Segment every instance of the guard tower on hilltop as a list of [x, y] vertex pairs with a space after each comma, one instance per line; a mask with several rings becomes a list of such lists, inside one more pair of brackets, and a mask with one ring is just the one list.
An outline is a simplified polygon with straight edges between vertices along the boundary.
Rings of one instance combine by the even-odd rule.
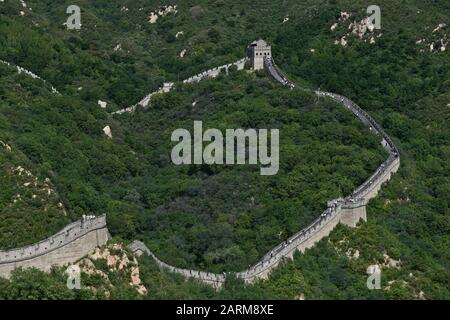
[[261, 39], [251, 43], [249, 47], [247, 49], [247, 55], [251, 62], [251, 63], [253, 70], [259, 70], [264, 69], [264, 58], [271, 58], [271, 46], [268, 45], [266, 41], [265, 41]]

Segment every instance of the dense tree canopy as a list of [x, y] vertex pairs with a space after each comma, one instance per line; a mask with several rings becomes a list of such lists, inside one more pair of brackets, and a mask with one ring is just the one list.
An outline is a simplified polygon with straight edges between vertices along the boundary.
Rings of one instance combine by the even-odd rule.
[[[82, 31], [68, 31], [64, 28], [66, 5], [52, 1], [28, 0], [26, 10], [17, 0], [0, 3], [0, 59], [25, 67], [42, 77], [46, 82], [17, 73], [17, 68], [0, 63], [0, 248], [5, 249], [30, 244], [51, 235], [83, 214], [107, 214], [108, 226], [116, 241], [129, 241], [140, 237], [163, 260], [178, 266], [190, 266], [214, 271], [239, 270], [254, 262], [271, 247], [309, 223], [324, 209], [327, 200], [347, 194], [367, 177], [385, 157], [378, 141], [347, 111], [327, 100], [320, 100], [301, 90], [288, 90], [270, 82], [263, 73], [250, 74], [233, 70], [228, 76], [194, 85], [183, 85], [178, 81], [211, 67], [238, 60], [245, 55], [244, 46], [261, 36], [271, 43], [276, 63], [294, 80], [308, 88], [320, 88], [345, 95], [366, 109], [394, 139], [402, 155], [401, 169], [367, 208], [369, 221], [352, 230], [342, 226], [308, 252], [277, 269], [269, 280], [249, 287], [231, 278], [221, 292], [161, 271], [149, 257], [140, 259], [141, 278], [149, 293], [141, 297], [128, 287], [128, 276], [117, 276], [109, 298], [268, 298], [399, 299], [412, 298], [449, 299], [450, 153], [450, 76], [449, 51], [429, 51], [429, 42], [448, 35], [448, 28], [432, 33], [439, 23], [450, 25], [447, 2], [408, 1], [401, 4], [386, 0], [377, 1], [382, 9], [382, 34], [373, 44], [350, 34], [346, 48], [333, 43], [349, 31], [329, 29], [343, 11], [350, 12], [355, 22], [364, 18], [369, 1], [260, 1], [250, 4], [240, 1], [184, 1], [178, 5], [178, 13], [159, 18], [155, 25], [148, 22], [148, 14], [165, 2], [125, 0], [83, 2]], [[192, 121], [201, 119], [208, 128], [279, 128], [281, 133], [280, 172], [274, 177], [261, 177], [258, 166], [172, 166], [170, 134], [174, 128], [192, 128]], [[0, 297], [7, 299], [92, 299], [109, 297], [85, 289], [78, 293], [66, 290], [63, 269], [47, 274], [34, 270], [17, 271], [10, 280], [0, 280]], [[155, 97], [151, 109], [114, 117], [108, 112], [129, 106], [167, 81], [176, 81], [176, 91]], [[401, 261], [399, 268], [383, 267], [382, 290], [366, 290], [367, 265], [385, 263], [385, 256]], [[93, 287], [106, 286], [102, 279], [85, 280]], [[114, 139], [107, 139], [101, 129], [110, 125]], [[108, 101], [106, 110], [99, 108], [97, 100]], [[61, 94], [51, 94], [52, 84]], [[417, 42], [421, 39], [428, 41], [426, 47]], [[348, 254], [357, 250], [358, 258]]]

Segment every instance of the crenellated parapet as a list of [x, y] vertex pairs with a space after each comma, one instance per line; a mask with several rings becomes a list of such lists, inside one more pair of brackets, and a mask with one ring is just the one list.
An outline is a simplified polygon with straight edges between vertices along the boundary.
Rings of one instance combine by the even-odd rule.
[[204, 79], [208, 79], [215, 78], [222, 72], [228, 73], [229, 68], [233, 66], [236, 66], [237, 70], [242, 70], [244, 69], [247, 58], [243, 58], [233, 63], [228, 64], [217, 67], [204, 71], [201, 73], [193, 76], [187, 79], [183, 80], [183, 83], [195, 83], [200, 81]]
[[[336, 199], [328, 202], [328, 207], [321, 215], [308, 226], [292, 236], [287, 240], [275, 247], [263, 257], [260, 261], [249, 268], [241, 272], [235, 273], [235, 276], [242, 279], [247, 283], [252, 283], [260, 279], [267, 279], [274, 268], [287, 258], [292, 258], [296, 251], [304, 252], [313, 246], [324, 237], [328, 236], [331, 231], [335, 228], [338, 223], [344, 223], [354, 227], [359, 220], [349, 220], [347, 210], [352, 210], [362, 203], [359, 201], [349, 203], [343, 199]], [[184, 276], [188, 278], [192, 278], [214, 286], [216, 288], [220, 288], [225, 281], [227, 273], [217, 274], [193, 270], [182, 269], [171, 266], [161, 261], [140, 241], [134, 241], [129, 247], [130, 251], [140, 254], [146, 254], [152, 257], [159, 266], [164, 269]]]
[[[295, 252], [299, 251], [303, 253], [329, 234], [339, 223], [355, 228], [360, 220], [367, 221], [366, 206], [369, 200], [375, 197], [381, 188], [399, 168], [400, 160], [398, 149], [390, 138], [376, 121], [355, 103], [342, 95], [316, 90], [315, 94], [319, 97], [328, 97], [340, 103], [349, 110], [374, 134], [379, 135], [382, 139], [382, 144], [389, 154], [388, 158], [380, 165], [374, 173], [347, 197], [328, 201], [327, 208], [321, 215], [308, 226], [295, 234], [285, 241], [275, 247], [264, 256], [256, 264], [241, 272], [235, 273], [236, 277], [243, 279], [247, 283], [252, 283], [260, 279], [267, 279], [272, 271], [285, 259], [292, 258]], [[226, 274], [215, 274], [199, 271], [182, 269], [171, 266], [161, 261], [141, 242], [136, 241], [128, 247], [134, 252], [150, 255], [160, 267], [171, 272], [180, 274], [188, 278], [192, 278], [214, 286], [219, 289], [225, 281]], [[261, 55], [265, 68], [274, 80], [291, 89], [296, 88], [296, 84], [291, 82], [280, 70], [276, 65], [271, 55]], [[197, 76], [191, 77], [193, 83]]]
[[[212, 79], [217, 77], [223, 72], [228, 73], [229, 67], [236, 66], [237, 70], [243, 70], [246, 62], [249, 58], [243, 58], [235, 62], [220, 66], [207, 70], [183, 80], [183, 83], [187, 84], [196, 83], [206, 79]], [[146, 96], [139, 102], [135, 105], [114, 112], [111, 114], [117, 114], [132, 113], [139, 107], [145, 108], [148, 107], [151, 101], [152, 97], [158, 94], [170, 92], [174, 86], [174, 82], [164, 83], [162, 87]]]
[[[370, 177], [345, 198], [334, 199], [328, 202], [326, 210], [316, 219], [312, 223], [272, 249], [255, 264], [242, 272], [235, 273], [236, 277], [243, 279], [247, 283], [252, 283], [259, 279], [267, 279], [270, 274], [284, 259], [292, 258], [296, 251], [303, 252], [325, 237], [340, 223], [354, 228], [360, 220], [366, 221], [366, 206], [369, 200], [375, 197], [381, 188], [399, 168], [400, 158], [398, 150], [394, 143], [375, 120], [355, 103], [342, 95], [316, 90], [317, 97], [328, 97], [340, 103], [354, 114], [372, 133], [381, 136], [382, 144], [389, 154], [388, 158], [384, 161]], [[96, 217], [90, 216], [70, 224], [51, 237], [32, 245], [21, 248], [5, 251], [0, 251], [0, 276], [8, 277], [13, 270], [19, 267], [33, 267], [47, 271], [54, 265], [59, 266], [75, 262], [83, 257], [96, 248], [105, 244], [109, 238], [105, 216]], [[219, 289], [226, 280], [227, 273], [218, 274], [195, 270], [178, 268], [167, 264], [160, 260], [141, 241], [135, 241], [128, 247], [133, 253], [150, 255], [162, 269], [201, 281]], [[270, 49], [256, 50], [256, 45], [252, 53], [257, 59], [257, 69], [263, 66], [275, 80], [287, 87], [292, 89], [298, 86], [286, 77], [276, 65], [271, 55], [270, 47], [264, 46]], [[237, 66], [238, 70], [243, 70], [248, 58], [244, 58], [236, 62], [208, 70], [184, 80], [183, 83], [195, 83], [204, 79], [217, 77], [223, 71], [227, 72], [232, 65]], [[147, 107], [155, 94], [167, 92], [173, 89], [174, 83], [166, 83], [163, 87], [143, 98], [138, 104], [116, 112], [117, 114], [135, 111], [138, 106]], [[18, 67], [18, 71], [38, 77]]]
[[145, 254], [152, 257], [157, 264], [163, 269], [170, 272], [175, 273], [182, 275], [187, 278], [194, 278], [200, 280], [205, 283], [211, 285], [217, 289], [219, 289], [225, 281], [225, 274], [217, 274], [213, 273], [187, 269], [178, 268], [167, 264], [158, 259], [148, 248], [142, 241], [134, 240], [128, 247], [128, 249], [139, 256]]
[[[20, 66], [12, 64], [6, 61], [0, 59], [0, 63], [13, 67], [15, 67], [19, 75], [23, 73], [35, 79], [41, 80], [42, 82], [47, 83], [47, 81], [43, 79], [31, 71], [28, 70]], [[51, 85], [50, 85], [52, 93], [55, 94], [59, 94], [58, 90], [54, 87]]]
[[45, 271], [50, 269], [54, 265], [59, 266], [74, 262], [84, 256], [97, 247], [105, 245], [109, 237], [106, 221], [106, 216], [104, 215], [99, 217], [89, 216], [70, 224], [54, 235], [46, 239], [31, 245], [20, 248], [4, 251], [0, 251], [0, 276], [8, 277], [11, 271], [19, 267], [34, 267]]

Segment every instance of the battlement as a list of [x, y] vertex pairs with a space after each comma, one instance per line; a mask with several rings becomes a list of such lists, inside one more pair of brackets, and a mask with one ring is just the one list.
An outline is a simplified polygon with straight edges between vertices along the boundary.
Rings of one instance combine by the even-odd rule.
[[109, 238], [109, 234], [107, 230], [106, 215], [98, 217], [91, 216], [69, 224], [56, 234], [46, 239], [31, 245], [6, 251], [0, 251], [0, 276], [7, 277], [14, 268], [21, 267], [34, 267], [44, 270], [48, 270], [54, 265], [62, 265], [73, 262], [81, 258], [97, 247], [105, 244]]
[[[344, 198], [334, 199], [327, 202], [327, 208], [319, 217], [306, 227], [275, 247], [253, 266], [235, 275], [248, 283], [267, 278], [275, 267], [286, 258], [292, 258], [296, 251], [303, 252], [325, 237], [340, 223], [354, 228], [360, 220], [366, 220], [366, 205], [369, 200], [376, 196], [382, 185], [398, 170], [400, 163], [399, 153], [394, 143], [374, 119], [351, 100], [343, 96], [332, 93], [316, 90], [316, 95], [320, 97], [329, 97], [344, 105], [373, 133], [381, 136], [383, 146], [389, 153], [388, 159], [360, 186], [354, 190], [352, 194]], [[0, 276], [9, 276], [10, 272], [18, 267], [34, 267], [44, 270], [48, 270], [54, 265], [62, 265], [75, 262], [99, 246], [106, 244], [109, 238], [105, 216], [99, 217], [89, 217], [70, 224], [51, 237], [32, 245], [7, 251], [0, 251]], [[177, 273], [189, 278], [193, 278], [218, 288], [225, 282], [226, 274], [216, 274], [195, 270], [183, 269], [168, 265], [160, 260], [141, 241], [135, 241], [128, 248], [137, 255], [146, 254], [152, 257], [160, 267], [171, 272]], [[271, 48], [262, 39], [251, 44], [247, 51], [254, 70], [258, 70], [265, 67], [275, 80], [292, 89], [296, 87], [279, 69], [275, 64], [271, 55]], [[228, 64], [198, 74], [183, 81], [185, 83], [194, 83], [206, 78], [213, 78], [218, 76], [223, 70], [227, 71], [234, 64]], [[173, 83], [168, 83], [158, 91], [150, 94], [137, 104], [146, 107], [154, 94], [170, 91], [173, 87]], [[234, 63], [239, 70], [243, 70], [247, 57]], [[131, 112], [136, 109], [136, 105], [115, 113]]]
[[264, 69], [264, 59], [267, 58], [271, 58], [272, 55], [271, 50], [271, 46], [267, 44], [264, 40], [260, 39], [251, 43], [247, 49], [247, 55], [251, 62], [252, 68], [254, 70], [260, 70]]
[[[374, 119], [351, 100], [338, 94], [318, 90], [314, 93], [319, 97], [329, 97], [342, 104], [348, 109], [373, 133], [382, 137], [382, 145], [389, 153], [388, 159], [360, 186], [354, 190], [352, 194], [346, 197], [328, 201], [326, 210], [308, 226], [275, 247], [269, 252], [257, 263], [244, 271], [236, 273], [237, 277], [242, 279], [247, 283], [252, 283], [257, 280], [269, 278], [271, 271], [275, 268], [286, 258], [292, 258], [296, 251], [303, 252], [328, 235], [340, 223], [354, 228], [360, 220], [366, 221], [366, 205], [369, 200], [376, 196], [382, 185], [391, 178], [392, 174], [398, 170], [400, 163], [399, 153], [394, 143]], [[258, 70], [265, 67], [273, 79], [292, 89], [297, 87], [277, 67], [271, 55], [271, 47], [262, 39], [251, 44], [246, 51], [251, 60], [253, 69]], [[222, 285], [226, 278], [226, 274], [221, 275], [192, 270], [181, 269], [168, 265], [160, 260], [141, 242], [136, 241], [128, 247], [134, 252], [139, 254], [146, 253], [154, 258], [157, 264], [163, 268], [182, 275], [188, 278], [193, 278], [218, 288]]]
[[[182, 82], [185, 84], [191, 84], [199, 82], [202, 80], [215, 78], [219, 76], [221, 72], [228, 73], [229, 67], [235, 66], [239, 70], [243, 70], [248, 59], [247, 58], [243, 58], [235, 62], [223, 65], [207, 70], [183, 80]], [[170, 92], [174, 87], [173, 81], [168, 83], [164, 83], [163, 86], [156, 91], [152, 92], [146, 96], [138, 103], [132, 106], [114, 112], [111, 114], [118, 114], [131, 113], [135, 111], [139, 107], [145, 108], [149, 106], [151, 100], [154, 95], [164, 93]]]

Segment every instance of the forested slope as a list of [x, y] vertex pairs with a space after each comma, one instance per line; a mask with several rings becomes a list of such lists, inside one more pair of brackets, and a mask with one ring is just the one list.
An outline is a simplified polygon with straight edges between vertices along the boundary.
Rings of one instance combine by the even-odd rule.
[[[368, 222], [353, 231], [342, 226], [316, 247], [277, 270], [269, 281], [247, 287], [231, 280], [220, 293], [162, 272], [147, 257], [141, 261], [141, 277], [150, 298], [387, 298], [449, 298], [450, 107], [449, 6], [448, 1], [379, 1], [383, 29], [354, 35], [350, 23], [359, 23], [366, 15], [367, 1], [259, 1], [250, 5], [239, 1], [181, 1], [176, 11], [149, 23], [149, 13], [171, 3], [152, 1], [81, 1], [83, 30], [67, 31], [64, 27], [67, 4], [48, 1], [28, 1], [25, 9], [19, 1], [7, 0], [0, 4], [0, 59], [25, 67], [42, 77], [47, 83], [20, 74], [13, 67], [0, 64], [0, 115], [1, 199], [1, 247], [6, 248], [30, 243], [56, 232], [61, 226], [83, 214], [108, 213], [108, 224], [117, 241], [141, 237], [166, 261], [183, 266], [198, 266], [213, 270], [237, 269], [253, 260], [281, 238], [296, 231], [322, 211], [327, 199], [344, 194], [370, 174], [382, 158], [377, 142], [346, 112], [297, 90], [290, 92], [269, 83], [262, 75], [252, 76], [242, 73], [195, 86], [185, 86], [155, 101], [156, 109], [112, 118], [107, 112], [132, 105], [166, 81], [178, 81], [205, 69], [242, 58], [246, 44], [262, 36], [272, 44], [275, 61], [289, 76], [308, 87], [340, 93], [354, 100], [372, 115], [394, 139], [403, 157], [400, 171], [368, 206]], [[201, 117], [211, 126], [279, 126], [288, 132], [281, 174], [269, 183], [246, 172], [224, 168], [199, 168], [169, 172], [166, 140], [157, 139], [176, 127]], [[11, 288], [31, 282], [50, 289], [60, 276], [19, 272], [11, 283], [2, 282], [4, 297], [24, 297]], [[369, 291], [365, 286], [367, 265], [383, 263], [382, 290]], [[37, 184], [25, 186], [29, 181], [11, 169], [20, 166], [37, 178]], [[94, 298], [88, 295], [60, 292], [66, 298]], [[107, 139], [101, 130], [110, 124], [114, 139]], [[221, 188], [231, 184], [236, 189], [238, 196]], [[142, 297], [124, 289], [124, 298]], [[98, 99], [109, 103], [106, 110], [99, 108]], [[236, 206], [218, 205], [231, 198]], [[244, 188], [249, 178], [256, 188]], [[252, 208], [252, 194], [260, 195]], [[62, 94], [51, 94], [50, 84]], [[207, 210], [215, 219], [203, 214]], [[237, 214], [236, 208], [246, 208]]]

